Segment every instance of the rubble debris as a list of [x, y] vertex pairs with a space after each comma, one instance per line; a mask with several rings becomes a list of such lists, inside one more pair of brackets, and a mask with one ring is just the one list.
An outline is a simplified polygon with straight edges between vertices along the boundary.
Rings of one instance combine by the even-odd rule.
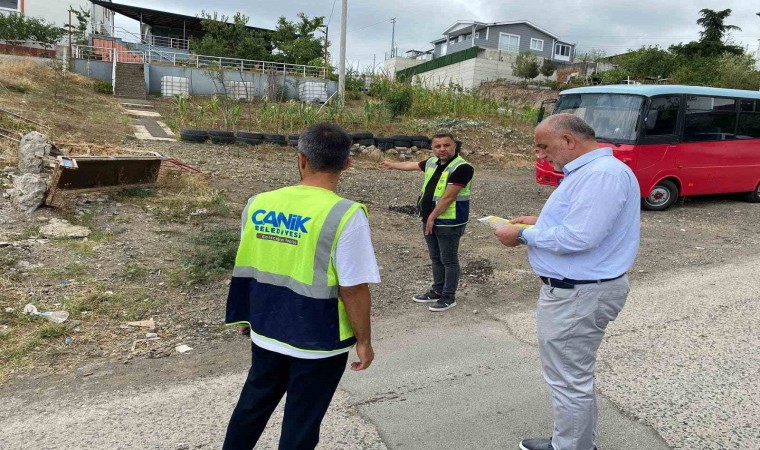
[[178, 353], [183, 354], [193, 350], [193, 348], [188, 346], [189, 345], [181, 344], [183, 345], [176, 346], [175, 349]]
[[47, 183], [42, 178], [39, 174], [25, 173], [13, 179], [13, 184], [14, 188], [11, 191], [11, 197], [13, 201], [20, 210], [26, 214], [30, 214], [43, 204], [45, 200], [48, 187]]
[[128, 327], [129, 326], [138, 327], [142, 327], [147, 328], [153, 331], [156, 329], [156, 325], [154, 320], [155, 319], [151, 318], [147, 320], [137, 321], [127, 322]]
[[99, 156], [67, 157], [59, 156], [52, 175], [49, 192], [45, 204], [58, 207], [66, 207], [66, 198], [70, 195], [87, 192], [152, 186], [156, 183], [163, 159], [157, 156]]
[[91, 234], [91, 230], [87, 227], [70, 224], [67, 220], [54, 218], [46, 225], [40, 227], [39, 232], [43, 237], [51, 239], [69, 239], [86, 238]]
[[143, 339], [138, 339], [134, 341], [131, 348], [131, 352], [135, 352], [137, 344], [145, 342], [149, 342], [153, 341], [160, 340], [160, 337], [156, 336]]
[[36, 131], [33, 131], [23, 136], [19, 144], [18, 159], [18, 166], [21, 173], [24, 174], [30, 173], [39, 175], [42, 171], [43, 165], [43, 158], [51, 156], [54, 152], [53, 150], [54, 146], [47, 138], [46, 136]]

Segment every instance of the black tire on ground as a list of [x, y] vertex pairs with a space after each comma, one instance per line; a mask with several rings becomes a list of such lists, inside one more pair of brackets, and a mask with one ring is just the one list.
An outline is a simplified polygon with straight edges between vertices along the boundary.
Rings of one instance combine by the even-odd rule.
[[213, 129], [208, 132], [209, 136], [214, 137], [234, 138], [236, 134], [232, 131], [220, 130]]
[[388, 139], [394, 140], [398, 140], [411, 141], [412, 139], [412, 137], [411, 136], [403, 135], [396, 135], [392, 136], [389, 136]]
[[242, 137], [237, 137], [237, 143], [247, 145], [259, 145], [264, 142], [263, 141], [262, 139], [258, 139]]
[[204, 142], [208, 140], [209, 136], [208, 132], [204, 130], [188, 129], [184, 129], [180, 131], [180, 137], [182, 141], [193, 142]]
[[352, 133], [351, 136], [354, 142], [361, 140], [368, 139], [373, 139], [374, 137], [373, 133], [365, 132], [367, 133]]
[[669, 180], [661, 180], [652, 190], [647, 197], [642, 198], [642, 207], [647, 210], [654, 211], [663, 211], [669, 207], [678, 199], [679, 191], [675, 183]]
[[374, 139], [362, 139], [354, 142], [362, 146], [372, 146], [376, 144], [376, 140]]
[[277, 141], [286, 141], [286, 136], [281, 134], [267, 134], [265, 133], [261, 135], [265, 141], [270, 141], [268, 142]]
[[234, 136], [221, 136], [211, 135], [210, 138], [212, 144], [223, 145], [229, 144], [233, 144], [237, 142], [237, 138], [233, 135]]
[[414, 140], [410, 142], [413, 144], [411, 145], [418, 148], [425, 149], [429, 149], [430, 147], [430, 141], [424, 140], [425, 141], [418, 140]]
[[754, 191], [747, 193], [747, 201], [751, 202], [752, 203], [760, 203], [760, 184], [759, 182]]
[[376, 139], [376, 147], [382, 151], [385, 151], [394, 148], [394, 146], [393, 141], [387, 140], [380, 140]]
[[431, 140], [429, 137], [420, 135], [414, 135], [412, 136], [408, 136], [408, 140], [409, 139], [413, 141], [429, 141]]
[[300, 137], [300, 135], [298, 134], [289, 134], [287, 137], [288, 140], [293, 140], [297, 141]]
[[236, 137], [240, 138], [251, 139], [256, 139], [260, 140], [263, 139], [263, 135], [260, 133], [256, 133], [243, 131], [240, 131], [236, 132]]
[[394, 139], [393, 142], [394, 146], [397, 147], [404, 147], [408, 148], [412, 146], [411, 141], [407, 140], [400, 140]]

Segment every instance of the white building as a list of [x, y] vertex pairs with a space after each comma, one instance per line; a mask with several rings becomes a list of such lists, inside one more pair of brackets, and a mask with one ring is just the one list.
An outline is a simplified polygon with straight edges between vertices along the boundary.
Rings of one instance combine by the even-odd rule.
[[[0, 13], [7, 12], [17, 12], [32, 17], [43, 19], [49, 23], [63, 27], [69, 24], [69, 8], [77, 10], [81, 8], [90, 12], [90, 22], [89, 33], [112, 34], [114, 23], [113, 12], [93, 4], [88, 0], [0, 0]], [[72, 15], [72, 25], [76, 26], [76, 18]]]

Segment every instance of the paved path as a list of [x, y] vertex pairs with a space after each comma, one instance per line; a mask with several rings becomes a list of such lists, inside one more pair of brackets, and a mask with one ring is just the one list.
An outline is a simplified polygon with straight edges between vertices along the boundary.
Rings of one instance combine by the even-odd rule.
[[174, 133], [170, 129], [161, 119], [161, 115], [155, 111], [153, 104], [149, 100], [133, 99], [120, 99], [120, 103], [132, 120], [135, 136], [140, 140], [163, 141], [176, 141]]

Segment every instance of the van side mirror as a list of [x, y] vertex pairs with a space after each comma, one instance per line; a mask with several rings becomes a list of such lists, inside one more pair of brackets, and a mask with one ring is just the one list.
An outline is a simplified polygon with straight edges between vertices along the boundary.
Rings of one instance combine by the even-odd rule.
[[542, 101], [538, 114], [536, 124], [537, 125], [542, 122], [543, 119], [546, 113], [546, 105], [551, 104], [556, 104], [557, 100], [558, 99], [550, 99]]

